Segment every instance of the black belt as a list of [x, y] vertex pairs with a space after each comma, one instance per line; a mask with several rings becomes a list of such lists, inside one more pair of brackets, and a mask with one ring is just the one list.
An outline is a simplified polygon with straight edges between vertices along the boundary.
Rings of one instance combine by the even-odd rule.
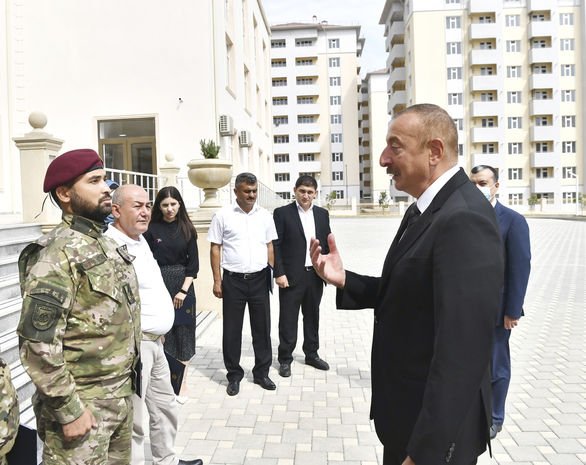
[[230, 276], [231, 276], [246, 280], [254, 279], [266, 271], [264, 269], [256, 272], [246, 273], [240, 273], [234, 272], [227, 270], [223, 270]]

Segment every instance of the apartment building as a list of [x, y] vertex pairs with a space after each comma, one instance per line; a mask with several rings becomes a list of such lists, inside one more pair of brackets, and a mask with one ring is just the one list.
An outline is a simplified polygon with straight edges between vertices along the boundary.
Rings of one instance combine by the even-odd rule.
[[501, 185], [500, 200], [504, 203], [522, 209], [537, 201], [548, 211], [573, 212], [576, 208], [576, 199], [584, 193], [585, 156], [584, 151], [584, 104], [585, 9], [584, 0], [386, 0], [380, 20], [385, 29], [390, 75], [388, 83], [388, 112], [392, 114], [413, 103], [431, 102], [444, 106], [453, 117], [458, 127], [460, 143], [460, 164], [467, 170], [479, 163], [498, 167]]
[[[368, 72], [362, 82], [360, 97], [360, 167], [361, 199], [362, 203], [377, 203], [382, 192], [389, 194], [390, 178], [386, 171], [379, 164], [379, 158], [386, 144], [386, 136], [390, 117], [387, 113], [387, 83], [390, 75], [386, 69]], [[388, 200], [398, 201], [406, 199], [395, 196]]]
[[364, 41], [359, 36], [361, 27], [332, 25], [324, 21], [320, 23], [294, 23], [271, 26], [271, 55], [273, 146], [275, 189], [283, 198], [291, 199], [294, 182], [300, 174], [309, 173], [318, 179], [321, 200], [334, 191], [339, 205], [360, 197], [358, 123], [359, 59]]

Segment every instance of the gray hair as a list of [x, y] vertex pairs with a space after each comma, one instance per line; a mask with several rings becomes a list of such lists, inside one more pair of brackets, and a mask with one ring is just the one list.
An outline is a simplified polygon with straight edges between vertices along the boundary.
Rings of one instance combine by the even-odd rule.
[[243, 183], [249, 185], [257, 184], [257, 179], [255, 175], [251, 173], [247, 172], [245, 172], [237, 175], [235, 181], [235, 187]]

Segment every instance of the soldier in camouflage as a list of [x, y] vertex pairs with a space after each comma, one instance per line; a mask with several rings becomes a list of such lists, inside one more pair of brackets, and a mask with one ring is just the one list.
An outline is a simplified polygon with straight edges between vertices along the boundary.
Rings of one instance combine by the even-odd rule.
[[11, 450], [17, 435], [19, 423], [19, 414], [18, 401], [16, 391], [12, 383], [10, 370], [7, 364], [0, 357], [0, 465], [6, 465], [6, 454]]
[[23, 304], [22, 312], [17, 332], [20, 338], [20, 355], [22, 363], [37, 389], [33, 401], [39, 435], [44, 442], [43, 465], [77, 464], [81, 465], [126, 464], [130, 462], [132, 416], [133, 369], [137, 366], [141, 335], [139, 298], [138, 287], [130, 255], [109, 238], [102, 235], [103, 221], [111, 211], [110, 190], [105, 181], [106, 176], [101, 159], [93, 150], [83, 149], [69, 152], [55, 158], [49, 166], [45, 177], [44, 191], [50, 193], [63, 212], [63, 220], [57, 227], [23, 250], [19, 259], [19, 267]]

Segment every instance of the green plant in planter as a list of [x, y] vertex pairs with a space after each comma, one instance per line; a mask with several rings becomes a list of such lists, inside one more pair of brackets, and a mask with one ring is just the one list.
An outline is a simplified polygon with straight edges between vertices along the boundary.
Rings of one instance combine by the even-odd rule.
[[220, 150], [220, 146], [216, 144], [213, 140], [209, 140], [201, 139], [200, 144], [201, 152], [205, 159], [217, 159]]
[[533, 194], [528, 199], [528, 203], [530, 206], [534, 206], [538, 204], [540, 201], [537, 195]]

